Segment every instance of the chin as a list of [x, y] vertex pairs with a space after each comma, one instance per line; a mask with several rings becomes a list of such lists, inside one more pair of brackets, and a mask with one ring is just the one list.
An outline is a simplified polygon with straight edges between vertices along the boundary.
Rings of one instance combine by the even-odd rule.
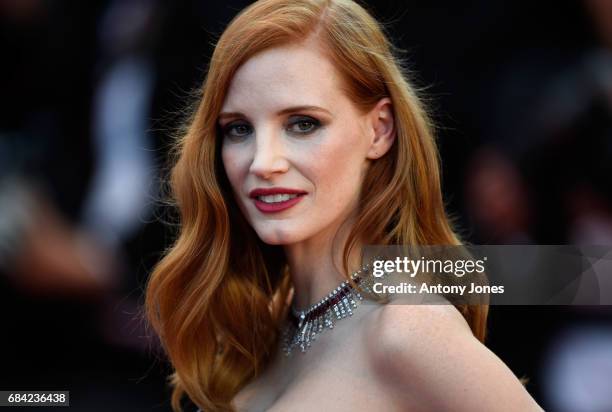
[[272, 228], [268, 227], [260, 230], [255, 230], [262, 242], [271, 245], [285, 245], [298, 242], [303, 238], [288, 230], [283, 229], [279, 228]]

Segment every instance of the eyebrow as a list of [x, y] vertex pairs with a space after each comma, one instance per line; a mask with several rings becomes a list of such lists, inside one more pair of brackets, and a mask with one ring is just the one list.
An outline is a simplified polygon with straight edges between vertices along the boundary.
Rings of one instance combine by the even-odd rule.
[[[325, 113], [332, 117], [332, 114], [327, 110], [323, 108], [317, 106], [309, 105], [303, 105], [299, 106], [294, 106], [283, 109], [276, 113], [277, 116], [303, 111], [316, 111]], [[218, 119], [237, 117], [247, 117], [243, 113], [237, 112], [221, 112]]]

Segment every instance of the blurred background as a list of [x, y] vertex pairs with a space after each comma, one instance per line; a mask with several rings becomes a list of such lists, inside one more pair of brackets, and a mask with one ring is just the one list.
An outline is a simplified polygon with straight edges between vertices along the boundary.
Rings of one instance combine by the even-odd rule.
[[[0, 0], [0, 44], [3, 55], [0, 73], [0, 295], [2, 390], [70, 390], [73, 411], [169, 411], [166, 362], [139, 315], [144, 285], [152, 267], [172, 240], [172, 231], [161, 222], [166, 213], [158, 204], [171, 133], [180, 123], [190, 94], [202, 81], [215, 38], [246, 1], [95, 0]], [[433, 0], [425, 1], [362, 1], [387, 27], [396, 44], [404, 49], [417, 86], [425, 89], [428, 103], [438, 123], [445, 198], [465, 240], [478, 244], [612, 244], [612, 0], [522, 1], [472, 1]], [[546, 411], [612, 411], [612, 309], [605, 306], [575, 307], [492, 307], [487, 345], [518, 375], [529, 378], [528, 389]]]

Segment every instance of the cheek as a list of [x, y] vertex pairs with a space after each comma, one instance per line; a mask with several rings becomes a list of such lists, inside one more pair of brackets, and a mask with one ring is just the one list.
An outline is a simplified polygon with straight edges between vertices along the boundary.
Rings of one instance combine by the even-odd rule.
[[234, 200], [245, 218], [249, 221], [249, 215], [241, 198], [241, 194], [244, 188], [243, 186], [248, 166], [245, 168], [245, 160], [242, 152], [235, 147], [228, 148], [223, 146], [221, 153], [221, 159], [228, 179], [230, 184]]
[[365, 156], [363, 141], [359, 132], [347, 129], [343, 133], [339, 133], [337, 138], [331, 139], [330, 145], [324, 145], [313, 155], [314, 161], [312, 171], [316, 181], [318, 196], [331, 207], [346, 207], [348, 203], [356, 199], [361, 186], [363, 168]]
[[238, 190], [238, 186], [240, 182], [240, 178], [242, 174], [242, 168], [243, 168], [241, 160], [240, 151], [233, 147], [223, 146], [221, 153], [222, 161], [225, 171], [232, 186], [234, 190]]

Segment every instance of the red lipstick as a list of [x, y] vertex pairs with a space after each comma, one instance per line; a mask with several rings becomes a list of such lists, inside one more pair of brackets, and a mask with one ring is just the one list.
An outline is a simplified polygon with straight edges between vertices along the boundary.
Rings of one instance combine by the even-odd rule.
[[[279, 187], [273, 188], [261, 188], [255, 189], [249, 192], [249, 197], [252, 198], [257, 209], [263, 213], [273, 213], [288, 209], [299, 202], [307, 192], [301, 190]], [[258, 198], [258, 196], [264, 196], [277, 195], [279, 194], [295, 194], [297, 196], [284, 201], [269, 203], [263, 201]]]

